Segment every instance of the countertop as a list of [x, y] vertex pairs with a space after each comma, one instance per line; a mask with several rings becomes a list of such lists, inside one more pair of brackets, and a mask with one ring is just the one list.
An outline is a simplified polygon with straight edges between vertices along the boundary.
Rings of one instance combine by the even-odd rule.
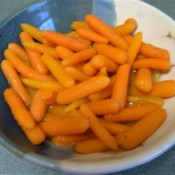
[[[0, 175], [31, 175], [65, 175], [67, 174], [61, 172], [49, 170], [45, 168], [37, 166], [18, 157], [7, 150], [0, 145]], [[161, 175], [174, 175], [175, 173], [175, 146], [159, 157], [152, 161], [148, 163], [132, 169], [117, 173], [113, 173], [109, 175], [152, 175], [156, 174]], [[38, 1], [39, 0], [26, 0], [28, 1], [20, 0], [0, 0], [0, 23], [1, 23], [6, 19], [15, 13], [27, 6]], [[173, 0], [143, 0], [146, 2], [160, 9], [170, 16], [174, 19], [175, 19], [175, 1]]]

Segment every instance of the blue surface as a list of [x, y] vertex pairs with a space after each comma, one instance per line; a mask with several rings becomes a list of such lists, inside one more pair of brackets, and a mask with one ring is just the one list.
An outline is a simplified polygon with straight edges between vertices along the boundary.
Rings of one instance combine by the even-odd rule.
[[[56, 175], [66, 175], [65, 173], [52, 171], [35, 165], [20, 158], [8, 151], [0, 145], [0, 175], [11, 175], [9, 174], [18, 175], [26, 175], [30, 174], [35, 175], [49, 175], [47, 174]], [[158, 158], [146, 164], [123, 172], [110, 174], [111, 175], [151, 175], [155, 174], [162, 175], [174, 175], [175, 173], [175, 147], [174, 147], [168, 151]], [[6, 19], [12, 15], [25, 7], [30, 4], [35, 2], [39, 2], [36, 0], [26, 0], [28, 1], [20, 0], [0, 0], [0, 12], [1, 10], [0, 19], [0, 23], [1, 23]], [[166, 13], [170, 16], [175, 19], [175, 1], [173, 0], [166, 0], [168, 1], [160, 0], [145, 0], [145, 2], [147, 2], [157, 7]]]

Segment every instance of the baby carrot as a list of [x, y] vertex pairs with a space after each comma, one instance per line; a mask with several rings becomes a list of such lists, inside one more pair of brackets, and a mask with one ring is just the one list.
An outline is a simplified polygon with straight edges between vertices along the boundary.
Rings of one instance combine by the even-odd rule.
[[8, 60], [3, 60], [1, 63], [1, 68], [5, 76], [12, 87], [17, 93], [24, 102], [26, 104], [30, 104], [31, 100], [30, 96], [27, 90], [23, 84], [18, 74], [11, 64], [10, 64]]
[[143, 59], [136, 60], [133, 65], [133, 69], [144, 68], [142, 67], [155, 69], [163, 71], [168, 71], [170, 68], [171, 64], [169, 60], [161, 59], [152, 58], [148, 59], [147, 58], [143, 58]]
[[141, 144], [151, 135], [158, 129], [166, 118], [166, 112], [164, 109], [158, 108], [160, 109], [155, 110], [147, 115], [141, 120], [132, 126], [128, 129], [122, 132], [117, 135], [117, 141], [119, 145], [122, 149], [129, 150], [133, 149], [140, 145]]
[[41, 58], [42, 60], [46, 65], [50, 71], [53, 75], [63, 87], [69, 87], [75, 84], [75, 80], [68, 76], [64, 70], [64, 69], [58, 60], [54, 59], [54, 58], [47, 54], [44, 54]]
[[108, 86], [110, 82], [110, 79], [108, 77], [101, 75], [97, 76], [95, 76], [77, 84], [73, 86], [63, 90], [58, 93], [56, 100], [58, 104], [68, 104], [75, 101], [83, 98], [88, 96], [89, 95], [94, 93]]
[[148, 114], [153, 111], [160, 108], [160, 106], [152, 103], [146, 103], [148, 104], [144, 104], [133, 106], [129, 106], [122, 109], [117, 113], [113, 115], [107, 115], [103, 118], [105, 118], [105, 120], [113, 122], [126, 122], [137, 121], [141, 119]]
[[82, 114], [84, 116], [89, 119], [91, 129], [100, 140], [111, 149], [113, 150], [117, 150], [118, 148], [117, 142], [115, 140], [112, 136], [100, 122], [99, 120], [88, 105], [84, 104], [83, 103], [80, 107], [80, 111]]
[[88, 46], [87, 44], [76, 39], [72, 37], [67, 36], [58, 32], [47, 30], [46, 30], [42, 32], [42, 36], [52, 42], [58, 45], [61, 45], [66, 47], [74, 51], [80, 51], [85, 49], [89, 47]]
[[22, 23], [21, 26], [22, 30], [28, 32], [32, 37], [33, 38], [38, 41], [41, 42], [43, 41], [43, 36], [42, 38], [41, 32], [38, 28], [30, 24], [26, 23]]
[[42, 74], [38, 72], [32, 68], [30, 67], [23, 61], [14, 53], [11, 51], [7, 49], [6, 51], [5, 49], [4, 55], [6, 59], [10, 62], [15, 69], [25, 77], [28, 78], [36, 79], [41, 80], [52, 80], [54, 79], [50, 77], [50, 76]]
[[105, 44], [96, 43], [96, 44], [93, 45], [93, 46], [97, 51], [97, 53], [105, 56], [110, 58], [111, 59], [115, 62], [119, 64], [124, 64], [127, 60], [127, 56], [126, 52], [122, 50], [112, 46]]
[[4, 96], [5, 100], [7, 103], [13, 115], [17, 122], [22, 128], [29, 129], [33, 129], [35, 127], [35, 123], [30, 113], [27, 109], [25, 105], [17, 93], [11, 88], [7, 88], [4, 92]]
[[119, 103], [120, 109], [124, 107], [126, 104], [127, 95], [129, 79], [130, 71], [130, 65], [126, 63], [127, 64], [120, 65], [116, 74], [115, 80], [112, 92], [112, 99], [116, 100]]
[[72, 21], [71, 27], [73, 30], [77, 30], [81, 28], [88, 27], [87, 23], [83, 21], [74, 21], [73, 23]]
[[101, 100], [95, 101], [87, 102], [87, 104], [92, 110], [96, 115], [114, 114], [118, 112], [119, 108], [119, 105], [117, 101], [112, 99], [103, 99], [105, 100]]
[[89, 62], [85, 64], [84, 64], [83, 68], [83, 72], [89, 76], [91, 76], [95, 75], [98, 71], [97, 69], [90, 64], [90, 62]]
[[25, 51], [19, 44], [15, 43], [9, 43], [8, 45], [8, 49], [12, 51], [19, 57], [24, 61], [26, 62], [30, 61], [28, 59], [28, 57]]
[[71, 117], [72, 116], [68, 117], [60, 117], [56, 119], [47, 121], [45, 122], [40, 122], [39, 126], [41, 127], [46, 134], [48, 136], [67, 135], [71, 135], [84, 133], [89, 127], [89, 122], [87, 118], [83, 116], [75, 117], [76, 116]]
[[22, 129], [27, 137], [30, 141], [32, 144], [36, 145], [40, 144], [45, 141], [46, 136], [45, 135], [45, 134], [42, 129], [38, 126], [36, 125], [35, 127], [31, 129], [27, 129], [23, 128]]

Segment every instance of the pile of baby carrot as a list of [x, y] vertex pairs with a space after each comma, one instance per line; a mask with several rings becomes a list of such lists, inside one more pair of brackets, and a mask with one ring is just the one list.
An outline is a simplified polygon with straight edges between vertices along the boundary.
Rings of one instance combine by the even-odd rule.
[[128, 18], [124, 23], [117, 26], [110, 26], [105, 23], [98, 17], [91, 14], [87, 14], [84, 21], [76, 21], [71, 24], [72, 32], [64, 34], [56, 31], [46, 30], [42, 31], [30, 24], [22, 23], [19, 38], [22, 44], [13, 43], [9, 43], [7, 48], [4, 52], [4, 59], [1, 63], [1, 68], [10, 85], [4, 92], [4, 97], [11, 110], [12, 114], [30, 142], [36, 145], [48, 140], [59, 146], [72, 146], [77, 153], [86, 154], [120, 149], [129, 150], [136, 148], [141, 144], [152, 134], [159, 128], [166, 118], [166, 110], [162, 107], [165, 99], [175, 95], [175, 80], [169, 80], [160, 81], [159, 76], [170, 70], [171, 66], [169, 52], [162, 48], [143, 42], [142, 31], [136, 32], [138, 25], [136, 20], [132, 18]]

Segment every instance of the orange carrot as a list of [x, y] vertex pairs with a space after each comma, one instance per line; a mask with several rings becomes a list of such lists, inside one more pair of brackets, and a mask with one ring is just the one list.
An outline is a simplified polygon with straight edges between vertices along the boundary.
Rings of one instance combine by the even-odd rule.
[[75, 84], [75, 83], [74, 79], [73, 79], [67, 75], [59, 61], [55, 59], [49, 55], [48, 54], [44, 54], [41, 58], [42, 60], [46, 65], [50, 71], [53, 75], [63, 87], [69, 87]]
[[136, 74], [135, 85], [140, 91], [145, 92], [149, 92], [151, 91], [153, 82], [152, 81], [152, 74], [150, 69], [146, 68], [141, 68], [139, 69], [138, 69]]
[[23, 128], [28, 129], [33, 129], [35, 127], [35, 123], [30, 113], [27, 109], [25, 105], [21, 99], [15, 91], [11, 88], [7, 88], [4, 92], [4, 94], [5, 100], [10, 108], [11, 111], [18, 124]]
[[68, 104], [75, 101], [88, 96], [89, 95], [98, 91], [108, 86], [110, 82], [110, 79], [108, 77], [101, 75], [97, 76], [95, 76], [77, 84], [73, 86], [63, 90], [58, 93], [57, 98], [56, 100], [58, 104]]
[[74, 117], [69, 116], [71, 117], [62, 117], [52, 120], [47, 121], [45, 122], [41, 122], [39, 125], [48, 136], [67, 135], [71, 135], [84, 133], [89, 127], [89, 122], [87, 118], [83, 116], [77, 117], [72, 116]]
[[83, 42], [79, 41], [72, 37], [67, 36], [58, 32], [51, 31], [47, 30], [46, 30], [42, 32], [42, 36], [52, 42], [58, 45], [61, 45], [66, 47], [74, 51], [80, 51], [85, 49], [88, 48], [88, 45]]
[[113, 115], [106, 115], [105, 118], [107, 121], [116, 122], [128, 122], [137, 121], [141, 119], [145, 116], [149, 114], [151, 112], [159, 108], [160, 108], [160, 106], [152, 103], [146, 103], [148, 104], [144, 104], [133, 106], [129, 106], [122, 109], [117, 113]]
[[101, 35], [100, 35], [90, 28], [84, 27], [85, 28], [81, 28], [76, 31], [79, 36], [88, 40], [95, 42], [101, 43], [108, 44], [108, 39]]
[[91, 65], [89, 61], [88, 63], [84, 64], [83, 68], [83, 72], [88, 75], [91, 76], [95, 75], [98, 71], [98, 70]]
[[168, 71], [170, 68], [171, 64], [169, 60], [159, 59], [154, 58], [146, 59], [148, 58], [144, 58], [142, 59], [136, 60], [133, 65], [133, 69], [144, 68], [142, 67], [146, 68], [150, 68], [159, 70], [164, 71]]
[[112, 99], [116, 100], [119, 103], [120, 109], [124, 107], [126, 105], [126, 101], [127, 97], [128, 86], [130, 71], [130, 65], [128, 64], [124, 64], [120, 66], [119, 66], [118, 70], [116, 74], [114, 85], [112, 92]]
[[8, 49], [14, 52], [16, 55], [22, 59], [24, 60], [22, 61], [28, 62], [28, 60], [29, 62], [28, 57], [25, 51], [19, 44], [15, 43], [9, 43], [8, 45]]
[[96, 44], [93, 45], [93, 46], [97, 51], [97, 53], [105, 56], [110, 58], [111, 59], [115, 62], [119, 64], [124, 64], [127, 60], [127, 56], [126, 52], [122, 50], [115, 47], [109, 45], [96, 43]]
[[87, 23], [83, 21], [74, 21], [73, 23], [72, 21], [71, 27], [73, 30], [77, 30], [81, 28], [88, 27]]
[[28, 78], [36, 79], [41, 80], [52, 80], [54, 79], [50, 77], [50, 76], [42, 74], [38, 72], [30, 67], [17, 56], [16, 54], [9, 50], [5, 50], [4, 54], [6, 59], [10, 62], [15, 69], [25, 77]]
[[66, 58], [64, 59], [62, 63], [64, 67], [65, 66], [71, 66], [76, 65], [83, 62], [88, 60], [92, 58], [96, 53], [96, 50], [93, 48], [87, 48], [87, 49], [77, 52], [72, 55], [70, 55]]
[[88, 105], [84, 104], [83, 103], [80, 107], [80, 111], [82, 114], [83, 115], [89, 119], [91, 129], [100, 140], [111, 149], [113, 150], [117, 150], [118, 148], [117, 142], [115, 140], [112, 136], [100, 122], [99, 120]]
[[158, 129], [166, 118], [166, 111], [163, 109], [160, 108], [150, 113], [141, 120], [134, 125], [132, 126], [128, 129], [118, 134], [117, 139], [117, 141], [119, 145], [122, 149], [129, 150], [133, 149], [140, 145], [141, 144], [151, 135]]
[[117, 101], [112, 99], [103, 99], [105, 100], [93, 101], [87, 103], [87, 104], [92, 110], [96, 115], [114, 114], [118, 112], [119, 108], [119, 105]]
[[3, 60], [1, 63], [1, 68], [5, 76], [12, 87], [20, 97], [23, 101], [26, 104], [30, 104], [31, 100], [30, 96], [27, 90], [23, 84], [18, 74], [11, 64], [10, 64], [8, 60]]
[[35, 127], [31, 129], [27, 129], [23, 128], [22, 129], [27, 137], [30, 141], [32, 144], [36, 145], [40, 144], [44, 142], [46, 137], [45, 134], [40, 127], [36, 125]]

